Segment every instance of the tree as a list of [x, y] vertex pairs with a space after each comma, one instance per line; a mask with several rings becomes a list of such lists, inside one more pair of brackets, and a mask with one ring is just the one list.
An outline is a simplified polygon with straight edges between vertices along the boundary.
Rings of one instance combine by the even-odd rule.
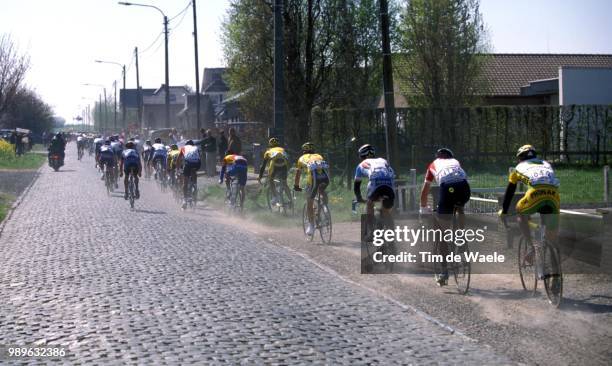
[[482, 55], [488, 48], [486, 33], [480, 12], [478, 0], [411, 0], [406, 7], [401, 21], [400, 48], [405, 54], [405, 66], [398, 75], [408, 84], [402, 91], [410, 96], [410, 100], [417, 105], [442, 109], [441, 130], [449, 134], [443, 138], [445, 144], [453, 140], [453, 129], [449, 128], [452, 120], [452, 108], [468, 105], [472, 103], [477, 92], [482, 91], [482, 87], [479, 83], [484, 58]]
[[11, 100], [11, 104], [6, 109], [4, 126], [8, 128], [14, 128], [18, 127], [32, 130], [36, 134], [40, 134], [44, 131], [49, 131], [53, 126], [53, 113], [52, 108], [48, 105], [32, 90], [25, 88], [20, 88]]
[[14, 100], [21, 88], [26, 73], [29, 68], [29, 58], [25, 55], [20, 55], [14, 43], [8, 35], [4, 34], [0, 36], [0, 123], [5, 119], [7, 110]]

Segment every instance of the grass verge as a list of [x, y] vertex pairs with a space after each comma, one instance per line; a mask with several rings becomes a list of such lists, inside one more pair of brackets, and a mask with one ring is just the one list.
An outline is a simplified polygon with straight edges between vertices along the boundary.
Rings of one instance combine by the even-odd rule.
[[27, 153], [19, 157], [15, 156], [5, 156], [7, 155], [0, 156], [0, 169], [38, 169], [45, 162], [47, 158], [41, 154], [31, 153]]
[[8, 212], [8, 211], [15, 199], [15, 197], [11, 195], [3, 193], [0, 193], [0, 222], [2, 222], [6, 216]]

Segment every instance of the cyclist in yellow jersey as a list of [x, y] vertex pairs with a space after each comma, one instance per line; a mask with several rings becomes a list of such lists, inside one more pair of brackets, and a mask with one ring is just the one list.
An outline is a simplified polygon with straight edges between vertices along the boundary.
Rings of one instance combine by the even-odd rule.
[[171, 181], [171, 185], [176, 183], [176, 172], [178, 160], [179, 154], [180, 156], [180, 151], [177, 144], [172, 144], [167, 158], [168, 168], [168, 173], [170, 177]]
[[502, 218], [507, 214], [518, 183], [521, 182], [529, 187], [523, 197], [516, 205], [516, 212], [518, 216], [519, 226], [524, 237], [528, 240], [529, 245], [533, 245], [529, 225], [529, 216], [535, 213], [540, 213], [546, 226], [546, 237], [553, 242], [557, 239], [558, 219], [560, 209], [559, 182], [554, 173], [552, 166], [547, 162], [538, 158], [535, 149], [532, 145], [523, 145], [516, 154], [519, 163], [510, 175], [508, 186], [505, 193], [502, 210], [500, 212]]
[[328, 164], [320, 154], [315, 153], [314, 144], [307, 142], [302, 145], [302, 151], [303, 155], [297, 160], [297, 169], [294, 184], [294, 191], [303, 191], [300, 187], [300, 180], [302, 171], [306, 171], [307, 179], [306, 195], [307, 203], [307, 214], [309, 222], [309, 226], [306, 230], [306, 235], [312, 235], [315, 229], [314, 222], [314, 200], [318, 192], [321, 193], [324, 203], [327, 204], [327, 195], [324, 189], [329, 185]]
[[[290, 190], [287, 183], [288, 169], [289, 164], [288, 157], [284, 148], [280, 147], [279, 142], [277, 138], [271, 137], [268, 143], [268, 148], [264, 155], [264, 159], [260, 168], [258, 180], [261, 184], [261, 179], [267, 166], [268, 170], [268, 183], [272, 192], [276, 191], [274, 184], [274, 178], [279, 179], [287, 195], [288, 202], [291, 202]], [[273, 201], [275, 201], [281, 197], [273, 197]], [[271, 203], [276, 205], [276, 202]]]

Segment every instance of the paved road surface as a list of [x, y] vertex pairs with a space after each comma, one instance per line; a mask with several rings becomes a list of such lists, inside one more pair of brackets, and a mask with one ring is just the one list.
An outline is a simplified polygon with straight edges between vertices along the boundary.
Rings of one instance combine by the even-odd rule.
[[411, 311], [342, 280], [289, 251], [266, 243], [246, 233], [210, 220], [213, 211], [180, 212], [168, 195], [161, 195], [152, 183], [144, 182], [136, 212], [131, 212], [120, 194], [108, 198], [88, 156], [78, 163], [71, 143], [65, 166], [57, 174], [46, 167], [12, 216], [0, 236], [0, 344], [34, 344], [62, 345], [69, 349], [70, 362], [155, 364], [164, 363], [296, 363], [311, 362], [337, 364], [441, 363], [496, 364], [508, 362], [487, 347], [448, 332]]

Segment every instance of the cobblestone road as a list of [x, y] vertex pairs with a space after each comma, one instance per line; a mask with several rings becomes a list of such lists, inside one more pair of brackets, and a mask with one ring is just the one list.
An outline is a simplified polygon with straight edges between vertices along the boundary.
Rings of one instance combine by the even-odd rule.
[[0, 235], [0, 344], [50, 344], [67, 346], [71, 363], [187, 364], [234, 363], [259, 364], [263, 363], [378, 364], [446, 364], [450, 363], [491, 364], [508, 363], [485, 346], [451, 334], [415, 313], [359, 287], [353, 286], [289, 251], [268, 244], [236, 229], [213, 223], [206, 217], [214, 212], [183, 213], [150, 182], [144, 182], [137, 212], [130, 213], [127, 202], [118, 195], [108, 198], [88, 156], [82, 163], [74, 159], [74, 145], [70, 145], [66, 164], [58, 174], [45, 168]]

